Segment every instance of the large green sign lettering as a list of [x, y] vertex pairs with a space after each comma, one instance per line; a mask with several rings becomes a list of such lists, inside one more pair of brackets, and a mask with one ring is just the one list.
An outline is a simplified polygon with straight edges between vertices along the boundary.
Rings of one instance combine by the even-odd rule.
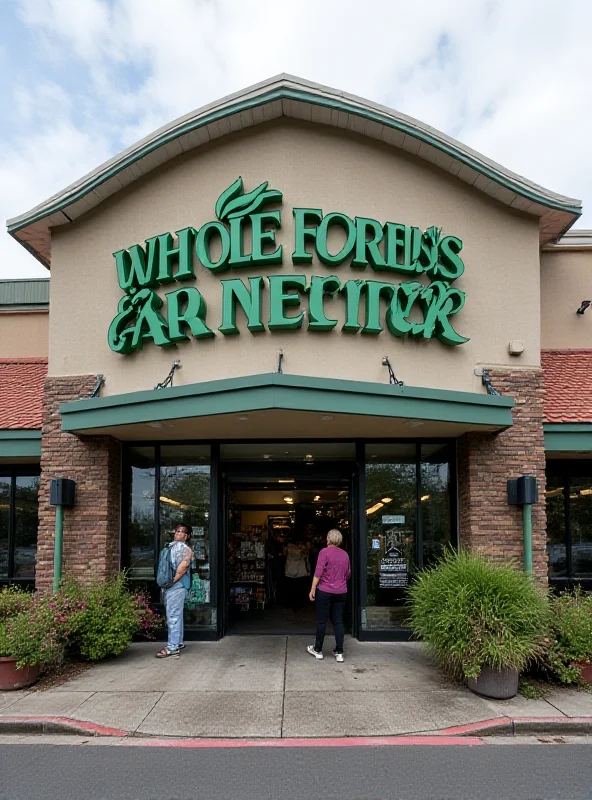
[[[334, 270], [347, 262], [354, 271], [373, 270], [378, 279], [356, 277], [345, 280], [337, 275], [273, 274], [246, 278], [230, 277], [221, 278], [222, 310], [218, 332], [225, 336], [240, 334], [235, 312], [239, 306], [246, 318], [249, 332], [300, 330], [333, 331], [339, 322], [326, 314], [326, 297], [341, 297], [345, 315], [341, 331], [378, 336], [385, 328], [395, 337], [435, 338], [446, 345], [455, 346], [469, 341], [454, 330], [451, 320], [465, 305], [465, 293], [451, 284], [463, 274], [462, 241], [434, 226], [423, 231], [417, 227], [332, 212], [325, 215], [320, 208], [293, 208], [294, 240], [291, 258], [293, 265], [310, 266], [314, 258]], [[145, 341], [166, 347], [191, 338], [201, 339], [217, 335], [208, 324], [206, 301], [197, 287], [184, 285], [161, 296], [156, 291], [159, 287], [197, 279], [200, 269], [222, 274], [253, 267], [282, 265], [284, 245], [276, 240], [282, 225], [282, 210], [267, 208], [282, 202], [282, 192], [268, 188], [267, 181], [246, 194], [240, 177], [222, 193], [214, 205], [217, 219], [200, 226], [163, 233], [114, 253], [118, 282], [125, 295], [119, 302], [118, 311], [109, 328], [108, 341], [111, 350], [125, 355], [142, 348]], [[263, 295], [268, 293], [270, 311], [267, 319], [262, 319]], [[397, 283], [385, 282], [386, 273], [404, 276], [408, 279]]]

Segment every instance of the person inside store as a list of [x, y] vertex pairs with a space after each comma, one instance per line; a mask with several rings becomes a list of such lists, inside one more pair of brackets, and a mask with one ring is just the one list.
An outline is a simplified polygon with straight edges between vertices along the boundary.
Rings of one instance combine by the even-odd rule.
[[341, 532], [334, 528], [327, 533], [327, 547], [321, 550], [318, 557], [309, 597], [316, 604], [317, 624], [315, 644], [307, 647], [307, 651], [317, 659], [323, 659], [323, 647], [327, 622], [330, 616], [333, 625], [336, 643], [333, 653], [337, 662], [343, 662], [344, 632], [343, 616], [347, 598], [347, 582], [352, 574], [349, 556], [341, 547], [343, 540]]
[[299, 540], [294, 533], [289, 538], [285, 553], [286, 557], [285, 568], [285, 582], [287, 601], [295, 614], [301, 608], [305, 601], [306, 591], [310, 570], [307, 545]]
[[185, 646], [183, 642], [184, 632], [184, 608], [187, 595], [191, 585], [190, 569], [193, 555], [189, 542], [192, 534], [192, 526], [185, 524], [178, 524], [174, 530], [174, 539], [172, 544], [168, 545], [168, 550], [174, 572], [173, 580], [167, 587], [163, 587], [164, 601], [168, 634], [167, 645], [156, 654], [156, 658], [179, 657], [180, 652]]

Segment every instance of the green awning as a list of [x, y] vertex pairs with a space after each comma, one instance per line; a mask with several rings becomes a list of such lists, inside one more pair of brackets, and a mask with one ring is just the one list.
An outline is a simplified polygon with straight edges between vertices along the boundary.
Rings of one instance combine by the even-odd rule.
[[456, 423], [484, 426], [489, 430], [500, 430], [511, 426], [514, 401], [511, 397], [415, 387], [270, 373], [266, 374], [219, 380], [157, 390], [142, 391], [101, 398], [84, 399], [61, 404], [62, 430], [70, 432], [90, 432], [115, 426], [274, 409], [381, 417]]

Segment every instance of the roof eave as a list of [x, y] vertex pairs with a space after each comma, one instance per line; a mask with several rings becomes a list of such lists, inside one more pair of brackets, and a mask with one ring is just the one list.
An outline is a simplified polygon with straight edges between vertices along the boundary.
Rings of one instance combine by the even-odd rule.
[[[8, 232], [49, 269], [51, 258], [51, 228], [70, 222], [96, 206], [104, 199], [163, 163], [201, 144], [235, 131], [279, 117], [286, 116], [321, 124], [333, 125], [380, 140], [418, 156], [437, 166], [513, 208], [540, 217], [541, 244], [555, 241], [571, 227], [581, 214], [581, 201], [554, 193], [523, 178], [442, 133], [396, 111], [349, 94], [287, 75], [280, 75], [191, 112], [154, 132], [31, 210], [7, 221]], [[240, 124], [231, 126], [229, 118], [243, 113]]]

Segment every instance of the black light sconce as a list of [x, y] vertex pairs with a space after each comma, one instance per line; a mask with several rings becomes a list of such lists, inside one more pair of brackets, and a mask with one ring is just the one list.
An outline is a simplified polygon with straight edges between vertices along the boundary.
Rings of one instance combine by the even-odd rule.
[[592, 303], [592, 301], [588, 300], [583, 300], [579, 308], [576, 312], [577, 315], [583, 315], [585, 311]]
[[403, 386], [403, 382], [397, 379], [390, 362], [388, 356], [384, 356], [382, 359], [382, 365], [387, 367], [389, 375], [389, 384], [400, 385], [398, 386]]

